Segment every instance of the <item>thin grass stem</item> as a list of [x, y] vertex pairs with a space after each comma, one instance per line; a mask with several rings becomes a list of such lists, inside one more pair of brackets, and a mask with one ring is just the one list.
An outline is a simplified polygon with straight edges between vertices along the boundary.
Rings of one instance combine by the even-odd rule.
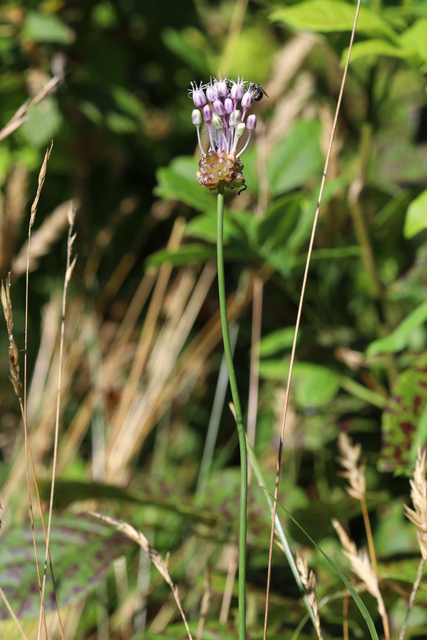
[[246, 549], [247, 527], [247, 480], [248, 472], [246, 438], [242, 415], [241, 408], [230, 342], [228, 325], [226, 301], [224, 269], [223, 238], [224, 192], [224, 186], [220, 184], [217, 197], [217, 259], [220, 312], [224, 349], [226, 357], [239, 441], [241, 473], [240, 490], [239, 554], [239, 571], [238, 590], [239, 612], [239, 640], [245, 640], [246, 636]]

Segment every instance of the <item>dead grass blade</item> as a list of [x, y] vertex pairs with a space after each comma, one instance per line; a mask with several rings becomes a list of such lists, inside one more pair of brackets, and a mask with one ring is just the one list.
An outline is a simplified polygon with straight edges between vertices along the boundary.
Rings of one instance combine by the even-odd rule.
[[91, 515], [113, 526], [119, 531], [137, 543], [147, 554], [150, 560], [155, 566], [166, 582], [170, 587], [176, 603], [184, 623], [189, 639], [192, 640], [192, 636], [188, 626], [188, 623], [179, 596], [178, 589], [172, 580], [169, 574], [167, 564], [156, 550], [152, 547], [147, 539], [142, 532], [136, 530], [129, 524], [101, 514], [93, 511], [88, 511]]
[[0, 141], [3, 140], [19, 128], [27, 119], [27, 115], [32, 108], [53, 92], [54, 92], [59, 83], [63, 80], [63, 74], [59, 74], [51, 78], [38, 92], [34, 97], [26, 101], [16, 112], [8, 123], [0, 131]]
[[270, 587], [272, 566], [272, 560], [276, 514], [283, 446], [293, 368], [295, 357], [297, 341], [308, 274], [321, 203], [335, 135], [348, 69], [356, 28], [361, 2], [361, 0], [358, 0], [355, 12], [354, 22], [351, 35], [346, 63], [344, 68], [343, 75], [332, 128], [330, 141], [325, 163], [319, 194], [318, 202], [314, 218], [301, 290], [300, 298], [295, 326], [295, 331], [291, 354], [284, 409], [283, 414], [277, 460], [273, 509], [271, 523], [269, 553], [267, 575], [264, 627], [264, 640], [267, 640], [268, 620]]
[[334, 519], [332, 523], [340, 539], [342, 545], [344, 549], [344, 553], [350, 561], [353, 571], [364, 585], [369, 593], [376, 599], [378, 608], [382, 621], [386, 640], [390, 640], [390, 632], [387, 614], [382, 596], [379, 587], [378, 577], [371, 565], [367, 554], [364, 549], [358, 550], [355, 544], [348, 536], [338, 521]]

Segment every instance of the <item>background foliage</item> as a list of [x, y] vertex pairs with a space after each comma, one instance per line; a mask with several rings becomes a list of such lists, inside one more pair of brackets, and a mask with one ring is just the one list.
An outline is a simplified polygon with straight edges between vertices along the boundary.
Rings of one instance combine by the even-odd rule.
[[[211, 598], [204, 638], [234, 638], [236, 609], [235, 586], [226, 623], [218, 624], [228, 572], [235, 556], [238, 471], [237, 439], [231, 413], [213, 403], [222, 356], [214, 266], [215, 198], [196, 183], [195, 135], [187, 91], [191, 81], [205, 81], [217, 73], [261, 83], [270, 96], [258, 104], [257, 142], [243, 155], [248, 190], [239, 197], [229, 193], [225, 230], [230, 320], [239, 320], [235, 359], [245, 407], [258, 352], [260, 360], [255, 449], [271, 492], [291, 343], [306, 253], [355, 5], [335, 0], [309, 0], [295, 3], [206, 1], [111, 1], [4, 2], [0, 10], [0, 126], [5, 126], [24, 101], [35, 95], [53, 74], [66, 71], [58, 88], [30, 110], [23, 125], [0, 143], [0, 276], [12, 271], [15, 339], [23, 345], [24, 283], [21, 250], [27, 235], [28, 214], [45, 148], [55, 140], [34, 232], [35, 265], [30, 276], [29, 359], [29, 426], [38, 470], [48, 497], [56, 387], [59, 304], [63, 281], [67, 200], [75, 200], [78, 260], [69, 295], [57, 489], [57, 544], [69, 553], [59, 559], [64, 599], [76, 580], [77, 597], [65, 609], [68, 638], [185, 637], [169, 588], [132, 546], [121, 565], [126, 541], [92, 532], [88, 563], [99, 553], [117, 561], [106, 575], [103, 562], [93, 565], [96, 579], [86, 600], [88, 577], [69, 574], [81, 551], [66, 527], [77, 537], [91, 527], [81, 513], [94, 506], [140, 527], [162, 555], [171, 552], [169, 569], [182, 594], [194, 630], [199, 618], [205, 568], [210, 566]], [[356, 543], [365, 544], [360, 505], [346, 494], [337, 459], [337, 433], [345, 431], [362, 444], [367, 463], [368, 503], [392, 632], [397, 635], [419, 560], [415, 533], [403, 512], [418, 439], [424, 444], [427, 435], [426, 350], [427, 105], [425, 93], [427, 4], [410, 2], [366, 2], [362, 8], [316, 239], [303, 314], [286, 436], [281, 502], [349, 576], [349, 568], [330, 522], [332, 516], [347, 524]], [[28, 526], [24, 492], [23, 439], [16, 400], [8, 378], [8, 338], [4, 326], [0, 334], [0, 477], [3, 527], [0, 586], [7, 587], [14, 553], [18, 565]], [[270, 515], [263, 494], [252, 477], [250, 492], [248, 589], [251, 639], [259, 636], [262, 623]], [[305, 613], [282, 552], [275, 549], [269, 637], [291, 638]], [[342, 637], [343, 588], [317, 551], [306, 548], [310, 564], [316, 571], [325, 637]], [[410, 620], [410, 637], [426, 637], [426, 591], [422, 588]], [[257, 347], [252, 338], [254, 288], [263, 284], [261, 341]], [[349, 624], [354, 637], [366, 637], [364, 624], [355, 607], [349, 609]], [[34, 567], [28, 557], [18, 581], [29, 585]], [[308, 544], [291, 522], [286, 526], [291, 541]], [[379, 618], [373, 598], [362, 596], [375, 620]], [[36, 621], [26, 620], [28, 637], [35, 637]], [[213, 456], [202, 459], [207, 433]], [[10, 622], [1, 622], [5, 635], [16, 632]], [[314, 637], [308, 622], [298, 637]]]

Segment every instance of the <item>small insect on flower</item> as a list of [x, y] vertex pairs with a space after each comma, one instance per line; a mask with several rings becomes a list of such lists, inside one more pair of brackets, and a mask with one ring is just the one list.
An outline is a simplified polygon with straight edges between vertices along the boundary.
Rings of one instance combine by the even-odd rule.
[[264, 96], [269, 97], [267, 93], [265, 91], [261, 86], [261, 85], [254, 83], [251, 82], [249, 86], [249, 91], [252, 91], [254, 94], [254, 100], [256, 101], [260, 101], [263, 97]]

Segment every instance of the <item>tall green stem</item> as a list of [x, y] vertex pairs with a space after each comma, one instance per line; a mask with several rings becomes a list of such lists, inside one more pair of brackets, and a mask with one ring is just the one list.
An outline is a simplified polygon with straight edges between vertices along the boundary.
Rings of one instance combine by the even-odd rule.
[[246, 438], [239, 396], [230, 343], [227, 314], [224, 271], [223, 242], [224, 185], [219, 184], [217, 200], [217, 263], [220, 311], [224, 348], [228, 368], [230, 385], [236, 418], [240, 451], [241, 474], [240, 493], [239, 554], [239, 583], [238, 587], [239, 609], [239, 640], [245, 640], [246, 634], [246, 549], [247, 527], [247, 478], [248, 474]]

